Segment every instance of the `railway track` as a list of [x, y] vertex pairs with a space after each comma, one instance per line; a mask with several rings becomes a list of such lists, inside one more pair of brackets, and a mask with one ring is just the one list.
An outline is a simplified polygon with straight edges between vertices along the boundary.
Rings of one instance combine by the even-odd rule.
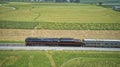
[[39, 46], [0, 46], [0, 50], [77, 50], [75, 51], [80, 50], [89, 50], [102, 51], [120, 51], [120, 49], [118, 48], [102, 48], [88, 47], [56, 47], [42, 46], [37, 47]]
[[0, 50], [90, 50], [103, 51], [120, 51], [120, 48], [105, 48], [91, 47], [67, 47], [53, 46], [25, 46], [25, 44], [23, 43], [0, 43]]

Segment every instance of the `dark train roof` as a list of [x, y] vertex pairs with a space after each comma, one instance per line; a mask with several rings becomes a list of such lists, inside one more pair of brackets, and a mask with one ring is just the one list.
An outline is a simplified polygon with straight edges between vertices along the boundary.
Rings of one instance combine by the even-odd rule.
[[35, 42], [39, 41], [43, 42], [41, 41], [50, 42], [48, 41], [52, 42], [50, 41], [55, 42], [73, 42], [78, 41], [78, 40], [71, 38], [26, 38], [26, 40], [24, 41], [29, 42], [34, 42], [35, 40]]
[[60, 38], [60, 40], [59, 38], [60, 42], [67, 42], [65, 41], [70, 42], [76, 41], [72, 38]]
[[60, 39], [58, 38], [26, 38], [25, 42], [26, 41], [58, 41]]

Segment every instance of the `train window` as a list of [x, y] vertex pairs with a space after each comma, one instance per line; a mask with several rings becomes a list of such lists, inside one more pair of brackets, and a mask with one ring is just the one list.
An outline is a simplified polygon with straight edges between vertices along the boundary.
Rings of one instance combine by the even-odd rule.
[[99, 44], [101, 43], [97, 43], [95, 44]]
[[114, 45], [112, 42], [111, 45]]
[[97, 45], [100, 45], [100, 43], [97, 43]]
[[114, 44], [117, 45], [117, 43]]
[[105, 43], [105, 45], [108, 45], [108, 43]]
[[91, 44], [95, 44], [97, 43], [93, 43]]

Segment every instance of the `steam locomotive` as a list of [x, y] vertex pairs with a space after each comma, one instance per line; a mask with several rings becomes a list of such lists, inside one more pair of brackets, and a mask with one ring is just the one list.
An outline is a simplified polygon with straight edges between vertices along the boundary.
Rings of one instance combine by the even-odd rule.
[[29, 46], [67, 46], [71, 47], [69, 46], [74, 47], [109, 47], [120, 48], [120, 40], [116, 40], [104, 39], [83, 39], [83, 40], [71, 38], [26, 38], [25, 40], [26, 44], [24, 45]]

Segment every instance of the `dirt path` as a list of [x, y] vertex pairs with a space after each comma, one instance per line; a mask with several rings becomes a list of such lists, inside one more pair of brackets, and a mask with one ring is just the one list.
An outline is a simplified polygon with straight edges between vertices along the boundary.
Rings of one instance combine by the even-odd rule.
[[50, 62], [52, 67], [56, 67], [56, 65], [53, 58], [48, 52], [47, 50], [45, 53]]
[[75, 38], [81, 39], [86, 38], [93, 38], [97, 39], [95, 38], [100, 39], [120, 39], [120, 30], [33, 30], [19, 29], [0, 29], [0, 40], [8, 40], [12, 41], [10, 40], [16, 41], [20, 40], [23, 41], [26, 39], [24, 38], [31, 37], [54, 37], [55, 39], [55, 37], [59, 38], [60, 37]]

